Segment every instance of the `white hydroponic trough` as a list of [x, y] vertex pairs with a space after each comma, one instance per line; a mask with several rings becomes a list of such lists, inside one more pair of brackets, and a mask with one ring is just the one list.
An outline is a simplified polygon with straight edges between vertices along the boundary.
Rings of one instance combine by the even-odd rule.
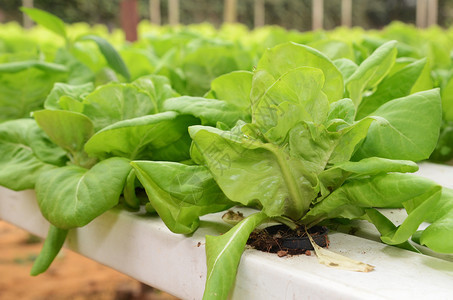
[[[270, 254], [251, 249], [245, 250], [241, 260], [234, 289], [231, 294], [231, 299], [452, 299], [453, 285], [453, 255], [445, 255], [440, 258], [415, 253], [382, 244], [376, 241], [377, 233], [370, 227], [366, 227], [358, 233], [360, 237], [337, 232], [330, 232], [331, 250], [375, 266], [375, 270], [369, 273], [358, 273], [329, 268], [318, 263], [315, 256], [296, 256], [279, 258], [274, 254]], [[171, 233], [158, 217], [144, 217], [143, 213], [134, 213], [112, 209], [83, 228], [71, 230], [68, 236], [66, 247], [87, 257], [124, 273], [140, 281], [184, 299], [201, 299], [206, 277], [206, 272], [204, 236], [208, 234], [219, 234], [228, 228], [221, 220], [221, 214], [214, 214], [203, 217], [200, 228], [190, 237]], [[48, 224], [40, 214], [33, 191], [16, 192], [0, 187], [0, 218], [43, 238], [47, 234]], [[453, 167], [423, 163], [418, 174], [432, 179], [445, 186], [453, 187]], [[400, 215], [397, 210], [390, 214], [397, 223]]]

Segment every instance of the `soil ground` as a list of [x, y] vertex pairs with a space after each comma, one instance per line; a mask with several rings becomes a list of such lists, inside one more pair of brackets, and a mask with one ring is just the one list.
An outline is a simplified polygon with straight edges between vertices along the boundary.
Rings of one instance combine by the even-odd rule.
[[31, 267], [42, 246], [42, 241], [23, 230], [0, 220], [0, 299], [5, 300], [124, 300], [176, 300], [177, 298], [147, 286], [121, 273], [86, 258], [67, 249], [63, 249], [47, 272], [36, 277], [28, 275]]

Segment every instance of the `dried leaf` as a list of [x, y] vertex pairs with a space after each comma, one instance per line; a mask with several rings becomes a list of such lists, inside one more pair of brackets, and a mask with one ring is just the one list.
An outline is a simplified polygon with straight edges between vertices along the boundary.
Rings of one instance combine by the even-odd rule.
[[234, 212], [231, 210], [227, 211], [222, 217], [223, 221], [231, 225], [235, 225], [237, 224], [244, 219], [244, 216], [240, 211]]
[[374, 266], [358, 261], [349, 258], [318, 246], [307, 232], [307, 234], [314, 249], [318, 259], [319, 263], [335, 268], [359, 272], [369, 272], [374, 270]]

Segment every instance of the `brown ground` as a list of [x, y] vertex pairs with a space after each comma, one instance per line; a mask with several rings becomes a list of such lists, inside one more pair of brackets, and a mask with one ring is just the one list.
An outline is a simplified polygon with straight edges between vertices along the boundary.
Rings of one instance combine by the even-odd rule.
[[29, 274], [34, 258], [38, 255], [43, 243], [37, 238], [20, 229], [0, 220], [0, 299], [5, 300], [90, 300], [124, 300], [128, 299], [141, 300], [173, 300], [177, 298], [144, 285], [129, 277], [114, 270], [97, 263], [71, 251], [63, 249], [47, 272], [36, 277], [31, 277]]

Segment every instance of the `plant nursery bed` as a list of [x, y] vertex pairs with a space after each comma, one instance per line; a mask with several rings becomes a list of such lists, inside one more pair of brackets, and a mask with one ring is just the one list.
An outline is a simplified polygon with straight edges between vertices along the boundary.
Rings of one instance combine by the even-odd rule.
[[[407, 251], [375, 241], [377, 234], [369, 228], [362, 231], [362, 237], [333, 231], [329, 232], [330, 250], [374, 266], [375, 270], [368, 273], [360, 273], [330, 268], [318, 263], [315, 255], [298, 255], [279, 257], [275, 254], [263, 252], [248, 248], [242, 257], [233, 291], [230, 295], [232, 299], [298, 299], [303, 298], [320, 299], [426, 299], [427, 294], [431, 299], [450, 299], [453, 281], [453, 263], [450, 256], [439, 258]], [[203, 216], [200, 227], [192, 236], [172, 234], [159, 218], [147, 216], [142, 212], [135, 213], [117, 209], [111, 209], [85, 227], [71, 230], [66, 243], [66, 247], [100, 263], [111, 267], [140, 281], [184, 299], [202, 299], [206, 276], [205, 235], [219, 235], [230, 227], [221, 220], [222, 213]], [[49, 223], [41, 216], [33, 190], [16, 192], [0, 187], [0, 218], [43, 238], [47, 233]], [[453, 167], [423, 163], [418, 174], [431, 178], [446, 186], [453, 187]], [[393, 210], [395, 216], [394, 223], [400, 216], [397, 210]], [[246, 215], [249, 210], [243, 210]]]

